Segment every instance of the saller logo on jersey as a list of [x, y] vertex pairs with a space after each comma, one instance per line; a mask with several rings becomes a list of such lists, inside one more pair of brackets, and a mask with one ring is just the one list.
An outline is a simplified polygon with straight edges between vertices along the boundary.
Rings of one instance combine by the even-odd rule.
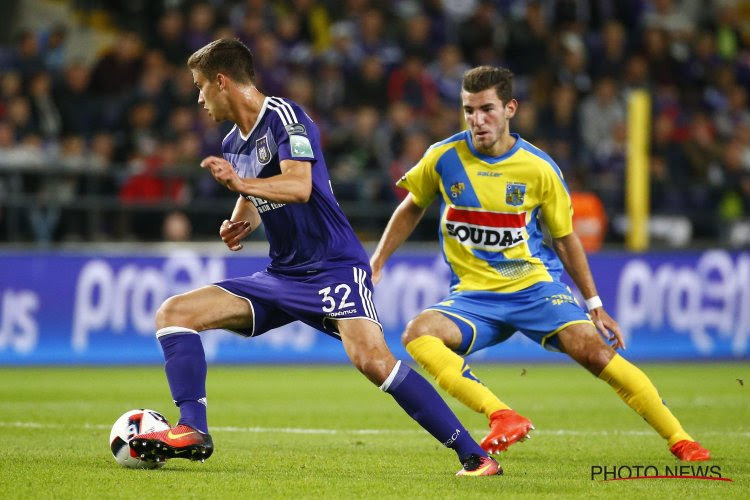
[[449, 207], [445, 217], [445, 226], [447, 235], [470, 247], [483, 250], [499, 250], [515, 246], [525, 241], [524, 230], [526, 223], [526, 213], [507, 213], [466, 210]]

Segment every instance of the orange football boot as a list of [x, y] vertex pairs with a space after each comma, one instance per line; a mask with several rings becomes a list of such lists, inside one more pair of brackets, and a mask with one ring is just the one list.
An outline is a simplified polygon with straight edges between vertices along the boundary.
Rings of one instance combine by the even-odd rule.
[[681, 440], [671, 447], [670, 450], [678, 459], [685, 461], [703, 461], [710, 460], [710, 452], [695, 441]]
[[481, 457], [477, 454], [473, 454], [464, 460], [463, 464], [463, 468], [456, 473], [456, 476], [482, 476], [503, 475], [503, 470], [498, 463], [498, 462], [489, 456]]
[[144, 459], [161, 462], [169, 458], [182, 458], [203, 461], [212, 455], [214, 448], [211, 436], [200, 432], [187, 425], [180, 424], [175, 427], [162, 431], [137, 435], [130, 440], [129, 445], [136, 455]]
[[481, 442], [480, 446], [489, 453], [497, 453], [507, 450], [508, 447], [519, 441], [523, 441], [530, 438], [529, 432], [535, 428], [530, 420], [522, 416], [510, 408], [493, 412], [490, 417], [490, 431]]

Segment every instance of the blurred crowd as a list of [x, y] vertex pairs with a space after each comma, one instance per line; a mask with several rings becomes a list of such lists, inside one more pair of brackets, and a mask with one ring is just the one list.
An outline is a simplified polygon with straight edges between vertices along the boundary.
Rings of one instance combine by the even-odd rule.
[[[633, 89], [647, 89], [653, 97], [650, 168], [652, 212], [688, 216], [700, 238], [720, 237], [721, 223], [750, 216], [750, 3], [734, 1], [668, 0], [450, 0], [332, 1], [294, 0], [194, 1], [167, 0], [147, 2], [111, 1], [106, 12], [116, 29], [116, 42], [89, 64], [66, 57], [66, 29], [58, 25], [36, 30], [19, 29], [12, 43], [0, 46], [0, 168], [50, 169], [50, 175], [30, 187], [62, 201], [82, 196], [82, 185], [63, 173], [78, 170], [110, 173], [94, 194], [110, 196], [123, 204], [172, 203], [179, 208], [195, 201], [232, 198], [197, 167], [202, 156], [217, 153], [228, 125], [214, 123], [197, 104], [197, 92], [185, 63], [188, 55], [216, 37], [238, 37], [254, 51], [259, 89], [268, 95], [287, 96], [302, 105], [319, 125], [336, 195], [342, 202], [393, 203], [405, 195], [392, 185], [432, 144], [462, 129], [459, 94], [463, 71], [480, 64], [503, 65], [515, 72], [515, 94], [521, 106], [510, 128], [552, 155], [573, 189], [598, 197], [610, 219], [622, 212], [626, 137], [626, 98]], [[160, 237], [151, 230], [134, 228], [136, 238]], [[83, 13], [100, 2], [74, 1]]]

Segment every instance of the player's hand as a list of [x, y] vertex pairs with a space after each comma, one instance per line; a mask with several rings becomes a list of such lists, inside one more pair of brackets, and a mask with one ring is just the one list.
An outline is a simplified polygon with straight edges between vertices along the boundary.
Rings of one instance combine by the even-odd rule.
[[373, 285], [377, 284], [382, 278], [382, 270], [383, 266], [378, 259], [373, 258], [370, 263], [372, 272], [371, 280], [372, 278]]
[[233, 191], [240, 192], [241, 180], [228, 161], [222, 158], [214, 156], [208, 156], [201, 161], [200, 166], [208, 170], [217, 182]]
[[600, 334], [609, 342], [613, 349], [621, 348], [625, 351], [626, 347], [623, 335], [617, 322], [601, 307], [591, 310], [590, 312], [591, 318]]
[[252, 231], [251, 223], [243, 220], [234, 222], [229, 220], [224, 220], [219, 230], [220, 237], [231, 251], [237, 251], [243, 248], [241, 241]]

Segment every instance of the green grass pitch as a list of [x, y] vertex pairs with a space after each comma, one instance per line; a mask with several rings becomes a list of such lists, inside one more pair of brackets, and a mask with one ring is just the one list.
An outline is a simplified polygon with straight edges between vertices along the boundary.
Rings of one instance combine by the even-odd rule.
[[[209, 366], [209, 418], [216, 447], [215, 455], [203, 464], [173, 459], [161, 470], [127, 470], [116, 465], [107, 447], [110, 426], [121, 413], [140, 406], [161, 411], [173, 422], [177, 417], [161, 366], [104, 368], [1, 368], [0, 377], [0, 495], [5, 498], [445, 498], [586, 496], [590, 497], [701, 498], [750, 496], [750, 364], [646, 364], [642, 366], [688, 431], [710, 449], [723, 477], [734, 481], [663, 479], [606, 482], [591, 479], [591, 466], [654, 465], [661, 468], [678, 465], [662, 440], [605, 385], [573, 364], [476, 365], [474, 372], [518, 411], [534, 420], [537, 429], [528, 442], [517, 444], [499, 457], [506, 474], [488, 478], [455, 478], [459, 465], [452, 451], [442, 448], [390, 399], [348, 366]], [[484, 436], [486, 420], [450, 399], [453, 408], [477, 440]]]

